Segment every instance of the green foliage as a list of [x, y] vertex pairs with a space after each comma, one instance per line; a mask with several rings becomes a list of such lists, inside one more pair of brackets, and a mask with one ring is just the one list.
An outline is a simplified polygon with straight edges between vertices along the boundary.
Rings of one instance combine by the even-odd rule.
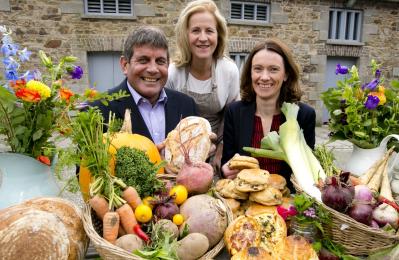
[[[388, 135], [399, 132], [399, 81], [392, 81], [390, 85], [384, 85], [384, 80], [383, 76], [377, 76], [376, 72], [380, 66], [373, 60], [371, 62], [371, 72], [376, 81], [378, 82], [375, 88], [366, 86], [371, 82], [361, 83], [356, 66], [353, 66], [349, 71], [349, 77], [346, 77], [342, 80], [338, 80], [336, 88], [330, 88], [321, 94], [321, 98], [328, 111], [330, 116], [329, 127], [331, 131], [331, 140], [348, 140], [362, 148], [373, 148], [378, 146], [383, 138]], [[376, 107], [371, 109], [366, 106], [368, 96], [379, 97], [379, 102]]]
[[139, 194], [141, 198], [152, 195], [164, 187], [163, 182], [157, 178], [156, 174], [160, 167], [163, 167], [163, 163], [156, 165], [150, 161], [148, 157], [145, 152], [135, 148], [126, 147], [122, 147], [117, 150], [116, 159], [115, 175], [123, 181], [127, 186], [131, 186], [135, 188]]

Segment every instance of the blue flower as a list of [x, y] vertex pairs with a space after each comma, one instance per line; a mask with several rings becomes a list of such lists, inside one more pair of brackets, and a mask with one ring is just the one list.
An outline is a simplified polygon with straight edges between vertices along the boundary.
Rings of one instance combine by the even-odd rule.
[[5, 78], [8, 80], [16, 80], [18, 79], [18, 75], [17, 71], [13, 70], [6, 70], [5, 73]]
[[375, 76], [378, 80], [380, 78], [381, 74], [381, 70], [377, 69], [375, 73]]
[[15, 56], [17, 53], [19, 46], [16, 44], [8, 43], [10, 44], [3, 44], [1, 48], [1, 50], [3, 54], [3, 56], [7, 57], [10, 56]]
[[338, 63], [336, 66], [336, 75], [341, 74], [343, 75], [348, 73], [349, 70], [348, 67], [344, 66], [342, 66]]
[[362, 85], [362, 90], [369, 89], [370, 91], [374, 91], [380, 82], [378, 78], [375, 79], [368, 83]]
[[3, 59], [3, 64], [5, 65], [5, 69], [8, 70], [18, 70], [19, 66], [19, 63], [16, 61], [11, 57], [7, 57]]
[[12, 39], [10, 35], [4, 35], [2, 39], [2, 43], [5, 44], [12, 44], [13, 40], [12, 42]]
[[378, 105], [380, 100], [379, 99], [377, 96], [369, 95], [368, 96], [366, 102], [365, 101], [364, 105], [367, 109], [371, 110], [375, 109]]
[[83, 69], [79, 66], [74, 66], [73, 70], [69, 71], [69, 73], [72, 77], [72, 79], [80, 79], [82, 77], [83, 73]]
[[35, 72], [34, 70], [33, 72], [29, 70], [25, 72], [24, 75], [23, 75], [19, 78], [24, 79], [25, 79], [26, 83], [27, 82], [31, 80], [40, 79], [36, 77]]
[[19, 58], [21, 62], [24, 62], [29, 61], [30, 56], [31, 54], [31, 52], [26, 49], [28, 48], [24, 48], [23, 50], [19, 52]]

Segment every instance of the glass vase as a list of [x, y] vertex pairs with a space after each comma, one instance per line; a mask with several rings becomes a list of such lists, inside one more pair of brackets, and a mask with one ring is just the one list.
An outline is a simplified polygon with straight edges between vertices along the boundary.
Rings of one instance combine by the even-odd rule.
[[289, 229], [288, 231], [289, 235], [296, 235], [304, 237], [309, 243], [313, 243], [318, 237], [318, 230], [316, 226], [313, 223], [309, 222], [300, 222], [293, 218], [290, 222]]
[[15, 153], [0, 153], [0, 209], [18, 204], [28, 199], [43, 196], [57, 196], [60, 192], [60, 188], [55, 177], [53, 168], [42, 163], [29, 156]]

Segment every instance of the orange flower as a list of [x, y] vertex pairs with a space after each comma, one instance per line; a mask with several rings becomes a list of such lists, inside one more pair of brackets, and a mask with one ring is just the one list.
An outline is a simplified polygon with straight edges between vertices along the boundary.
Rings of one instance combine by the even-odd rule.
[[86, 89], [85, 94], [84, 92], [85, 97], [90, 98], [95, 98], [97, 96], [98, 92], [97, 90], [93, 89]]
[[45, 164], [49, 166], [51, 165], [51, 161], [50, 160], [47, 156], [41, 155], [37, 157], [37, 160], [43, 163], [44, 164]]
[[378, 105], [384, 105], [386, 102], [386, 97], [384, 93], [385, 92], [370, 92], [369, 95], [370, 97], [370, 95], [375, 96], [379, 98], [379, 102]]
[[15, 93], [16, 96], [24, 101], [29, 102], [36, 103], [40, 101], [41, 99], [40, 93], [38, 91], [25, 88], [24, 88], [17, 90]]
[[70, 100], [70, 97], [74, 95], [74, 92], [67, 88], [60, 88], [60, 97], [61, 99], [66, 101], [68, 104]]
[[26, 85], [26, 83], [25, 79], [20, 79], [16, 80], [13, 80], [9, 81], [10, 85], [14, 90], [15, 91], [16, 91], [20, 89], [25, 87]]

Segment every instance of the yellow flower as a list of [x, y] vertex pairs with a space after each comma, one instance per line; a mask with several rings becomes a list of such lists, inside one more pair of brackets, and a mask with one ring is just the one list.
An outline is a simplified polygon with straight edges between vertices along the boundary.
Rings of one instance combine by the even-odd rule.
[[26, 87], [27, 89], [37, 91], [40, 95], [42, 100], [44, 100], [51, 96], [51, 91], [49, 87], [43, 83], [39, 81], [34, 80], [30, 80], [26, 85]]
[[370, 97], [370, 95], [375, 96], [379, 98], [379, 102], [378, 105], [384, 105], [386, 102], [386, 97], [384, 93], [385, 92], [370, 92], [369, 95]]
[[378, 86], [378, 92], [381, 93], [385, 93], [385, 87], [383, 85], [379, 85], [381, 86]]

